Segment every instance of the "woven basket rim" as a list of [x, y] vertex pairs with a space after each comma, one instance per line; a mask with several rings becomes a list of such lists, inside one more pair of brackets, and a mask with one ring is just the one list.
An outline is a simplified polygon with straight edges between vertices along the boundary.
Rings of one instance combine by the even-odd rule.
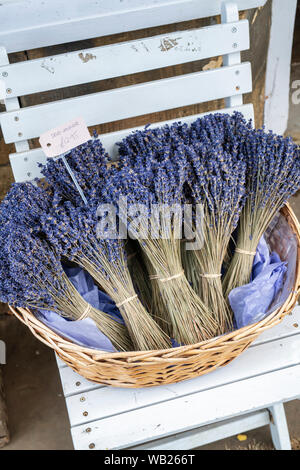
[[[74, 350], [80, 355], [91, 355], [95, 361], [126, 359], [128, 364], [137, 360], [142, 360], [159, 356], [160, 360], [164, 359], [168, 361], [176, 356], [177, 358], [179, 353], [185, 353], [191, 350], [212, 350], [213, 347], [228, 341], [237, 342], [245, 337], [258, 336], [257, 329], [259, 333], [279, 323], [283, 318], [287, 314], [293, 309], [298, 297], [300, 293], [300, 225], [290, 205], [286, 203], [280, 211], [286, 218], [297, 237], [297, 258], [294, 287], [296, 287], [290, 294], [283, 305], [268, 315], [263, 319], [257, 322], [225, 334], [203, 341], [193, 344], [160, 350], [135, 351], [121, 352], [108, 352], [92, 348], [81, 346], [59, 335], [35, 317], [35, 316], [29, 309], [25, 308], [9, 306], [12, 313], [21, 321], [28, 326], [32, 333], [42, 342], [58, 352], [62, 349], [62, 353], [66, 356], [67, 350], [71, 355]], [[43, 332], [47, 340], [39, 333]]]

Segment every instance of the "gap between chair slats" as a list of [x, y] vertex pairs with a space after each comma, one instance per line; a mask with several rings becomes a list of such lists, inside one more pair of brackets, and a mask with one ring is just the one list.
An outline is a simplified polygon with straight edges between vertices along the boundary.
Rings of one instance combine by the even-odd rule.
[[[45, 164], [47, 159], [41, 148], [28, 151], [10, 154], [10, 162], [16, 183], [30, 180], [41, 177], [41, 175], [38, 163]], [[139, 126], [141, 127], [127, 129], [101, 135], [100, 138], [107, 151], [114, 160], [116, 160], [118, 156], [118, 150], [116, 143], [123, 139], [127, 135], [133, 131], [138, 129], [142, 129], [145, 126]], [[242, 106], [212, 111], [212, 113], [231, 113], [235, 111], [241, 112], [247, 120], [252, 119], [254, 122], [254, 113], [252, 104], [242, 105]], [[176, 121], [186, 122], [190, 122], [208, 113], [202, 113], [195, 115], [187, 116], [162, 122], [157, 122], [152, 124], [151, 127], [161, 126], [167, 123], [169, 124]]]
[[81, 115], [88, 126], [110, 122], [175, 108], [237, 95], [252, 91], [251, 63], [246, 62], [238, 65], [219, 68], [202, 72], [198, 72], [111, 90], [20, 109], [16, 112], [12, 111], [0, 114], [0, 119], [3, 135], [6, 143], [16, 142], [21, 140], [34, 138], [39, 136], [44, 132], [76, 117]]
[[242, 21], [226, 24], [221, 24], [203, 28], [166, 34], [135, 41], [132, 41], [94, 48], [27, 61], [20, 62], [0, 67], [1, 74], [8, 74], [5, 78], [5, 88], [11, 91], [6, 98], [16, 97], [101, 80], [174, 65], [245, 50], [249, 48], [249, 27], [247, 19]]

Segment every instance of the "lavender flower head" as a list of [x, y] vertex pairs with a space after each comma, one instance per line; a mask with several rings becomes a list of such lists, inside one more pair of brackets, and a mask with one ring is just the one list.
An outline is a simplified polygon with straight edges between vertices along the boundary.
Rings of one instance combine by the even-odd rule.
[[[103, 172], [109, 160], [109, 157], [102, 145], [96, 132], [94, 132], [94, 137], [87, 142], [71, 150], [65, 157], [78, 183], [87, 199], [94, 196], [105, 183], [103, 179]], [[73, 181], [61, 158], [47, 160], [47, 165], [39, 164], [42, 168], [41, 172], [49, 185], [53, 187], [56, 191], [67, 199], [72, 201], [76, 205], [82, 205], [83, 201], [75, 186]]]
[[49, 243], [54, 246], [60, 255], [80, 264], [82, 260], [91, 259], [99, 271], [108, 279], [108, 275], [104, 264], [102, 262], [104, 256], [108, 263], [117, 263], [122, 256], [125, 257], [124, 245], [121, 240], [109, 238], [102, 239], [97, 236], [97, 225], [99, 221], [97, 214], [97, 206], [93, 205], [76, 207], [71, 201], [63, 201], [56, 193], [56, 198], [53, 200], [51, 209], [46, 213], [42, 214], [40, 219], [42, 229]]
[[251, 120], [247, 122], [242, 113], [238, 112], [234, 112], [233, 114], [219, 113], [209, 114], [199, 118], [192, 123], [190, 129], [190, 143], [200, 142], [209, 147], [216, 144], [221, 145], [223, 150], [231, 154], [235, 158], [239, 158], [239, 154], [242, 153], [243, 145], [252, 127], [252, 122]]
[[212, 217], [211, 221], [215, 227], [222, 225], [226, 230], [227, 235], [230, 235], [237, 225], [240, 213], [245, 203], [246, 193], [245, 189], [246, 165], [242, 159], [236, 158], [231, 154], [225, 152], [220, 144], [206, 145], [197, 140], [194, 144], [189, 146], [187, 150], [189, 163], [190, 164], [188, 180], [191, 196], [195, 203], [203, 203], [207, 208]]
[[150, 129], [146, 127], [143, 131], [136, 131], [125, 138], [122, 142], [118, 143], [119, 147], [120, 163], [122, 167], [133, 169], [138, 177], [141, 183], [152, 190], [154, 190], [154, 183], [162, 167], [168, 172], [168, 166], [171, 162], [176, 163], [178, 167], [185, 165], [184, 158], [184, 146], [189, 140], [189, 133], [187, 124], [182, 124], [180, 122], [170, 125], [166, 125], [162, 127]]
[[13, 220], [18, 223], [26, 225], [26, 230], [33, 231], [39, 231], [39, 222], [40, 214], [48, 210], [51, 199], [51, 193], [50, 188], [46, 189], [37, 186], [29, 182], [23, 183], [13, 183], [9, 191], [3, 200], [0, 207], [0, 223], [2, 227]]
[[52, 308], [56, 308], [55, 298], [64, 296], [66, 287], [63, 280], [64, 271], [59, 260], [46, 241], [42, 240], [34, 234], [28, 231], [26, 226], [18, 225], [13, 221], [4, 228], [2, 227], [0, 234], [0, 270], [1, 274], [0, 287], [0, 297], [2, 302], [7, 302], [13, 305], [23, 307]]
[[249, 132], [248, 136], [243, 149], [247, 166], [247, 187], [252, 211], [258, 209], [262, 209], [268, 205], [277, 204], [277, 210], [300, 188], [300, 147], [296, 145], [290, 137], [285, 137], [277, 135], [270, 131], [267, 133], [262, 129], [255, 129]]

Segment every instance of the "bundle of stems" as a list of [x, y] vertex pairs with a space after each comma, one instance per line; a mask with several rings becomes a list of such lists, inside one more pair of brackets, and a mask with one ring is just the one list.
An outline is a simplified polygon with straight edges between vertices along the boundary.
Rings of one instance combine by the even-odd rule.
[[127, 240], [125, 246], [127, 257], [128, 268], [131, 276], [134, 287], [140, 299], [146, 310], [152, 313], [152, 290], [144, 260], [139, 246], [137, 243], [133, 243], [132, 244], [133, 240]]
[[185, 277], [181, 261], [180, 246], [180, 235], [175, 215], [169, 216], [169, 211], [177, 203], [181, 212], [182, 187], [184, 180], [184, 169], [180, 168], [182, 148], [177, 147], [174, 164], [170, 160], [166, 159], [165, 165], [160, 165], [155, 172], [152, 192], [142, 184], [133, 169], [122, 165], [118, 168], [111, 169], [110, 175], [105, 178], [107, 182], [106, 188], [108, 200], [116, 203], [122, 197], [126, 197], [129, 204], [136, 204], [144, 210], [143, 216], [136, 219], [129, 209], [127, 217], [128, 227], [129, 234], [137, 239], [150, 266], [149, 270], [158, 282], [161, 301], [164, 307], [159, 313], [153, 312], [155, 318], [159, 315], [161, 322], [165, 322], [173, 338], [180, 344], [189, 344], [213, 337], [217, 328], [212, 315], [193, 290]]
[[[77, 321], [82, 320], [88, 316], [93, 319], [102, 333], [107, 336], [117, 350], [125, 351], [131, 348], [131, 343], [125, 326], [115, 320], [107, 314], [93, 307], [83, 299], [66, 275], [60, 261], [55, 252], [48, 243], [30, 230], [26, 224], [15, 220], [17, 213], [17, 208], [8, 204], [9, 198], [7, 198], [4, 205], [1, 205], [0, 216], [1, 225], [0, 232], [0, 271], [1, 275], [0, 284], [0, 295], [1, 301], [10, 303], [11, 305], [42, 310], [53, 310], [61, 316]], [[13, 196], [10, 201], [17, 200]], [[20, 220], [24, 217], [20, 213]], [[18, 190], [15, 186], [13, 191]]]
[[[197, 292], [205, 305], [209, 306], [214, 313], [215, 320], [218, 325], [218, 334], [222, 334], [233, 328], [232, 315], [228, 307], [223, 294], [221, 278], [222, 261], [225, 256], [230, 234], [226, 237], [224, 235], [225, 232], [222, 223], [217, 223], [216, 218], [211, 213], [205, 204], [204, 215], [204, 220], [201, 230], [204, 241], [204, 248], [192, 251], [190, 257], [190, 261], [194, 266], [194, 275]], [[191, 261], [192, 256], [194, 259]]]
[[[118, 143], [119, 147], [120, 163], [122, 168], [133, 169], [140, 183], [152, 192], [154, 191], [154, 182], [157, 174], [157, 170], [168, 160], [172, 158], [177, 149], [179, 144], [186, 143], [189, 139], [188, 128], [187, 124], [175, 123], [170, 126], [157, 127], [151, 128], [147, 125], [144, 130], [135, 132], [127, 136], [123, 141]], [[143, 257], [148, 273], [152, 291], [152, 305], [151, 310], [156, 320], [164, 330], [170, 335], [172, 334], [172, 327], [168, 313], [161, 294], [161, 283], [158, 279], [155, 269], [148, 258], [145, 252]]]
[[245, 206], [241, 214], [235, 251], [223, 283], [224, 292], [227, 297], [232, 289], [250, 282], [254, 256], [260, 239], [275, 215], [284, 204], [300, 187], [300, 150], [290, 137], [285, 138], [270, 132], [266, 133], [263, 129], [249, 129], [243, 144], [243, 151], [247, 165], [247, 179], [246, 183], [247, 199]]
[[[84, 149], [79, 148], [75, 156], [74, 152], [67, 156], [68, 162], [75, 174], [83, 172], [85, 173], [81, 180], [79, 181], [88, 200], [96, 200], [110, 203], [110, 198], [104, 198], [104, 193], [107, 195], [108, 178], [106, 172], [109, 171], [107, 165], [103, 165], [103, 161], [108, 158], [101, 144], [96, 149], [96, 142], [91, 141], [87, 143]], [[69, 189], [70, 182], [70, 178], [62, 172], [60, 175], [57, 161], [48, 161], [48, 166], [41, 171], [46, 178], [47, 182], [57, 188], [62, 195], [66, 195]], [[143, 340], [137, 343], [140, 344], [139, 349], [145, 348], [145, 341], [152, 342], [151, 335], [142, 326], [136, 325], [135, 334], [146, 336]], [[152, 327], [153, 334], [158, 336], [158, 325]], [[88, 153], [89, 163], [88, 168], [86, 165], [86, 154]], [[165, 339], [160, 337], [159, 342], [164, 344], [165, 346]], [[124, 304], [123, 309], [129, 309], [130, 305]], [[133, 299], [130, 303], [132, 305], [139, 300]], [[89, 179], [93, 180], [93, 184], [89, 185]], [[133, 297], [135, 294], [133, 291], [129, 298]], [[91, 152], [87, 151], [87, 147], [91, 148]], [[105, 285], [97, 279], [101, 286]], [[81, 201], [77, 201], [78, 206]], [[95, 178], [95, 172], [98, 178]], [[66, 185], [63, 184], [65, 179]], [[158, 341], [154, 341], [157, 345]], [[73, 201], [76, 198], [72, 197]], [[132, 292], [132, 285], [130, 289]], [[94, 276], [96, 275], [94, 271]], [[112, 280], [110, 276], [110, 281]]]
[[[122, 240], [99, 240], [96, 234], [95, 223], [95, 207], [102, 203], [110, 203], [102, 197], [107, 184], [106, 174], [109, 158], [96, 134], [94, 134], [94, 139], [72, 151], [65, 157], [83, 191], [93, 214], [92, 220], [93, 230], [87, 231], [88, 237], [80, 235], [81, 240], [73, 238], [68, 246], [68, 250], [62, 249], [65, 255], [87, 269], [99, 284], [116, 302], [120, 309], [131, 335], [134, 345], [137, 350], [166, 348], [170, 346], [170, 340], [153, 319], [137, 297], [128, 268], [126, 258], [124, 254], [124, 244]], [[82, 207], [82, 202], [69, 175], [64, 171], [60, 171], [61, 162], [50, 159], [42, 171], [48, 184], [55, 188], [60, 195], [74, 202], [73, 212], [80, 211]], [[55, 224], [50, 217], [44, 228], [47, 234], [51, 236], [51, 223]], [[60, 216], [69, 218], [68, 214], [61, 215], [62, 207], [53, 215], [53, 220]], [[54, 241], [60, 245], [63, 237], [59, 236], [60, 240]], [[74, 225], [77, 215], [70, 223]], [[85, 229], [81, 225], [79, 234]], [[74, 244], [74, 249], [70, 249], [71, 245]], [[76, 252], [76, 261], [74, 256]]]
[[193, 289], [198, 295], [201, 291], [201, 284], [202, 280], [199, 274], [199, 263], [193, 251], [194, 250], [186, 250], [186, 241], [182, 239], [181, 248], [181, 256], [183, 268], [187, 279]]
[[[105, 189], [106, 183], [105, 171], [109, 161], [109, 157], [98, 138], [96, 133], [94, 133], [94, 138], [86, 143], [72, 150], [66, 157], [67, 161], [85, 196], [88, 200], [103, 199], [102, 193]], [[62, 161], [58, 160], [49, 159], [46, 166], [42, 166], [41, 172], [45, 176], [47, 183], [68, 200], [72, 201], [77, 206], [82, 205], [82, 201], [72, 179], [66, 169]], [[150, 298], [151, 302], [149, 306], [149, 298], [146, 286], [144, 281], [139, 293], [144, 306], [152, 312], [157, 312], [162, 304], [156, 280], [150, 280], [153, 288]], [[135, 270], [130, 270], [134, 281], [136, 290], [138, 290], [138, 286], [143, 279], [141, 271], [138, 280], [137, 277], [140, 265], [135, 259], [131, 262], [135, 265]], [[169, 332], [166, 327], [166, 321], [160, 322], [161, 315], [153, 315], [165, 332]], [[144, 264], [148, 260], [144, 257]], [[150, 287], [148, 278], [148, 286]], [[137, 331], [141, 330], [137, 327]], [[157, 297], [160, 300], [156, 301]]]
[[171, 234], [168, 240], [147, 240], [142, 245], [154, 272], [151, 276], [156, 285], [156, 306], [160, 296], [162, 301], [161, 306], [154, 314], [163, 327], [168, 330], [179, 344], [188, 344], [211, 338], [216, 335], [216, 324], [213, 320], [212, 314], [201, 301], [192, 288], [187, 280], [183, 270], [180, 254], [180, 241]]
[[[225, 151], [220, 143], [217, 130], [215, 130], [215, 140], [214, 145], [203, 137], [201, 141], [194, 135], [192, 123], [190, 144], [187, 149], [189, 165], [189, 174], [188, 178], [189, 194], [195, 204], [203, 204], [203, 217], [200, 224], [194, 228], [200, 232], [204, 247], [195, 250], [189, 255], [190, 259], [194, 256], [195, 273], [202, 279], [198, 281], [199, 295], [202, 300], [214, 313], [218, 328], [218, 333], [222, 334], [233, 328], [232, 315], [223, 294], [221, 278], [221, 270], [231, 236], [238, 223], [239, 216], [245, 201], [245, 174], [246, 166], [244, 162], [233, 154]], [[194, 124], [199, 125], [199, 119]], [[198, 262], [198, 270], [196, 266]]]
[[157, 274], [153, 265], [148, 257], [144, 251], [142, 251], [143, 259], [146, 270], [147, 280], [149, 284], [150, 282], [152, 295], [151, 298], [150, 310], [154, 319], [166, 333], [170, 336], [172, 336], [172, 326], [169, 317], [168, 312], [165, 306], [162, 296], [160, 287], [161, 283], [158, 278]]
[[91, 199], [88, 206], [75, 207], [70, 201], [59, 201], [58, 195], [53, 200], [51, 209], [41, 217], [42, 229], [49, 242], [58, 250], [61, 255], [74, 262], [86, 270], [109, 296], [115, 301], [127, 326], [135, 350], [143, 350], [162, 349], [170, 347], [171, 343], [169, 339], [152, 318], [143, 305], [137, 295], [128, 269], [123, 240], [116, 238], [99, 238], [97, 230], [98, 225], [97, 212], [98, 206], [93, 204]]

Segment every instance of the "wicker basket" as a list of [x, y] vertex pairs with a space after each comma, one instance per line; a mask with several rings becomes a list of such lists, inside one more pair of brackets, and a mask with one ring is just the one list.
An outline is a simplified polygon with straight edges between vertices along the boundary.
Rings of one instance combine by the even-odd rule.
[[297, 219], [290, 207], [287, 205], [281, 210], [297, 238], [297, 259], [294, 289], [282, 307], [271, 314], [261, 321], [217, 338], [191, 345], [171, 349], [150, 351], [114, 353], [107, 353], [93, 349], [81, 347], [59, 336], [38, 320], [29, 310], [21, 308], [10, 308], [17, 318], [27, 325], [33, 334], [44, 343], [54, 349], [60, 358], [74, 370], [82, 376], [91, 381], [118, 387], [138, 388], [173, 383], [199, 376], [229, 363], [247, 348], [263, 331], [276, 325], [293, 309], [300, 291], [300, 231]]

